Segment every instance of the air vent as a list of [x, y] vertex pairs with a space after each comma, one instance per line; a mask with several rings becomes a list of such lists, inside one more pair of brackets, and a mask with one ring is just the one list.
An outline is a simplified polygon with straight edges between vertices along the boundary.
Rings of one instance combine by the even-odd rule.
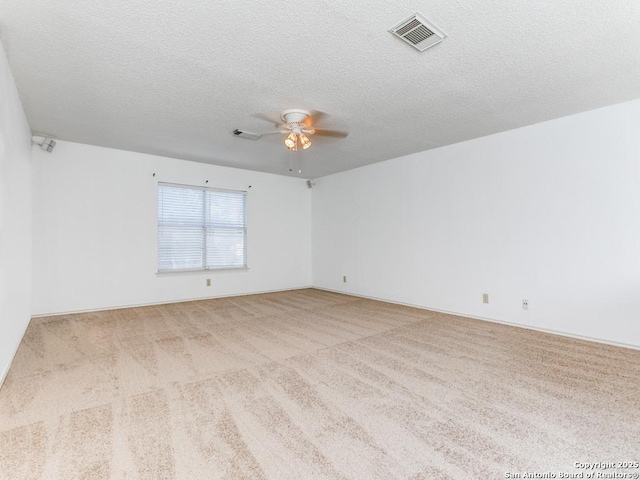
[[428, 21], [418, 13], [416, 13], [393, 27], [389, 31], [422, 52], [423, 51], [435, 45], [447, 37], [444, 33]]
[[236, 129], [231, 133], [235, 136], [239, 136], [237, 137], [253, 140], [257, 140], [263, 136], [260, 134], [243, 131], [239, 130], [240, 129]]

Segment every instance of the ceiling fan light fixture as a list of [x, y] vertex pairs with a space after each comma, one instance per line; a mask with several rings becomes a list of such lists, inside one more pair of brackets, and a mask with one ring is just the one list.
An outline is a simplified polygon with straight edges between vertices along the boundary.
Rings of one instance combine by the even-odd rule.
[[284, 143], [287, 148], [294, 151], [297, 150], [297, 140], [295, 132], [290, 132], [288, 136], [285, 138]]
[[312, 146], [312, 143], [310, 139], [303, 133], [302, 132], [299, 136], [300, 144], [303, 150], [305, 150]]

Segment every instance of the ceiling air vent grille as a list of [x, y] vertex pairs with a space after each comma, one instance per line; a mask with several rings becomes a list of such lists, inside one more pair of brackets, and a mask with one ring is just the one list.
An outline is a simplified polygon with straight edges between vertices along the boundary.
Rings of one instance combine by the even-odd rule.
[[423, 17], [420, 14], [416, 13], [393, 27], [389, 31], [400, 38], [413, 46], [418, 50], [423, 51], [435, 45], [443, 40], [447, 36], [443, 32], [429, 22]]

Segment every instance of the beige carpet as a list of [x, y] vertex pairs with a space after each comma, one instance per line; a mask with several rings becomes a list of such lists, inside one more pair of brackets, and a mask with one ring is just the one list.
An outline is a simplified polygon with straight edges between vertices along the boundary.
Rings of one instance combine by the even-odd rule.
[[640, 461], [640, 352], [315, 290], [298, 291], [33, 319], [0, 395], [0, 479], [431, 479], [500, 479], [508, 472], [580, 472], [573, 462]]

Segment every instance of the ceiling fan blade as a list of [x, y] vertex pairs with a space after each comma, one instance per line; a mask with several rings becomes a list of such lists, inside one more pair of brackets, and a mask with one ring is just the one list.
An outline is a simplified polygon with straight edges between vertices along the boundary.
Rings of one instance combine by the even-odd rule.
[[309, 112], [310, 116], [306, 119], [304, 123], [309, 127], [316, 124], [323, 118], [329, 115], [321, 111], [317, 110], [312, 110]]
[[333, 130], [313, 127], [315, 131], [314, 136], [323, 136], [339, 138], [344, 138], [348, 136], [348, 132], [336, 130]]
[[258, 119], [263, 120], [278, 126], [282, 125], [282, 121], [280, 118], [274, 117], [269, 116], [261, 113], [256, 113], [251, 115], [253, 117]]
[[277, 131], [272, 131], [261, 133], [262, 136], [279, 135], [285, 134], [289, 132], [288, 130], [275, 130]]

